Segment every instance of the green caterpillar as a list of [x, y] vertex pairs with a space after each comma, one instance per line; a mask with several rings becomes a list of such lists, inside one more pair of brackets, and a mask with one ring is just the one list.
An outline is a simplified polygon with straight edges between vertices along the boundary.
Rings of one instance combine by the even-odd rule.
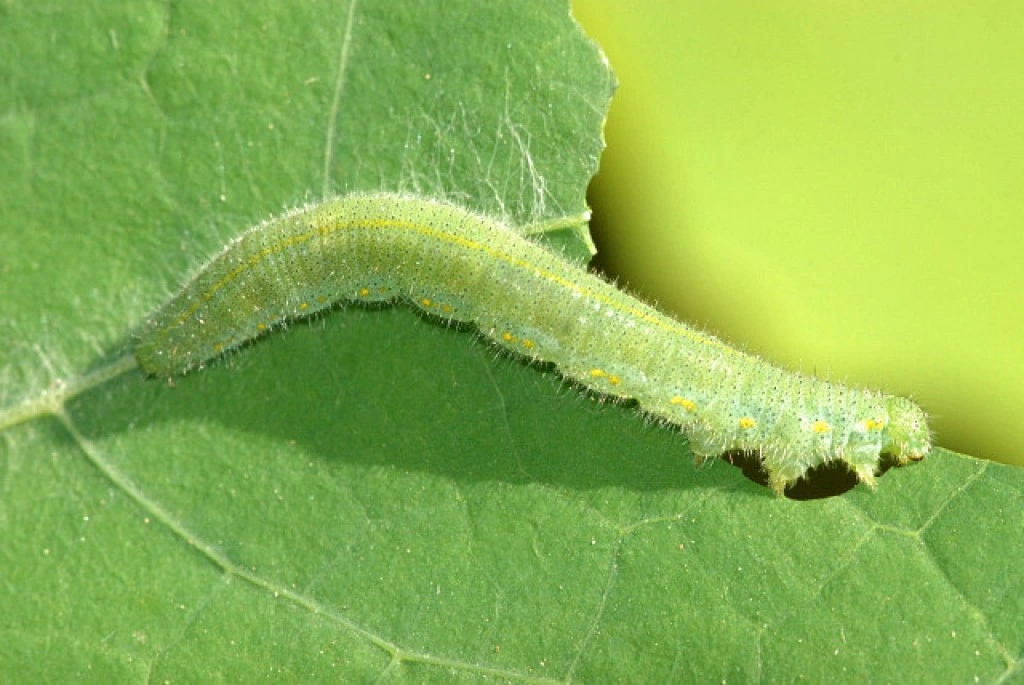
[[644, 412], [682, 428], [698, 461], [732, 450], [759, 452], [772, 487], [778, 494], [816, 465], [841, 460], [872, 488], [881, 453], [891, 454], [900, 464], [926, 456], [932, 444], [924, 412], [909, 400], [785, 371], [659, 312], [517, 233], [499, 221], [442, 201], [385, 193], [351, 194], [293, 211], [260, 224], [237, 238], [200, 270], [186, 286], [148, 320], [134, 352], [141, 368], [152, 376], [169, 377], [186, 372], [291, 318], [307, 316], [341, 301], [385, 302], [400, 299], [444, 320], [474, 323], [482, 334], [500, 346], [534, 359], [555, 364], [564, 376], [585, 387], [614, 397], [635, 398]]

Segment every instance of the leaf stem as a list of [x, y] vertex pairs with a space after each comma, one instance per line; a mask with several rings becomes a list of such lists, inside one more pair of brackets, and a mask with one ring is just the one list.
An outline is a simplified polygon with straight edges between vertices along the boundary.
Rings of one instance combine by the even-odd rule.
[[55, 379], [44, 389], [7, 408], [0, 410], [0, 431], [44, 415], [55, 415], [61, 412], [67, 401], [82, 393], [136, 368], [137, 364], [135, 357], [129, 353], [111, 363], [81, 376], [76, 376], [69, 379]]

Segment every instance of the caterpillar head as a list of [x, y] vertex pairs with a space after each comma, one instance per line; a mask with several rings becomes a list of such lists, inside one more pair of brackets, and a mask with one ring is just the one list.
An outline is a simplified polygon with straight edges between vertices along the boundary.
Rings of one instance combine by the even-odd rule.
[[910, 400], [899, 397], [893, 397], [888, 400], [889, 421], [885, 430], [882, 451], [892, 455], [902, 464], [909, 461], [923, 458], [931, 449], [931, 436], [924, 411]]

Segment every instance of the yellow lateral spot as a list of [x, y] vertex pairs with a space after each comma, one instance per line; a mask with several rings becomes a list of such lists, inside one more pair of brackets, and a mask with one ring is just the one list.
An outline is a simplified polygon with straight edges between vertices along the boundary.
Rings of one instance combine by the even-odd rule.
[[323, 304], [327, 302], [327, 298], [324, 296], [317, 296], [316, 300], [318, 304]]
[[421, 301], [422, 306], [430, 308], [433, 304], [433, 302], [428, 298], [422, 298]]
[[441, 306], [442, 311], [447, 314], [448, 314], [452, 313], [453, 309], [450, 305], [445, 304]]
[[369, 288], [365, 288], [361, 288], [358, 292], [359, 296], [364, 297], [368, 296], [370, 292]]
[[304, 311], [308, 309], [309, 305], [308, 303], [304, 302], [299, 306], [300, 311]]
[[595, 368], [590, 371], [590, 376], [594, 378], [601, 378], [607, 375], [604, 370]]
[[531, 349], [535, 347], [535, 343], [531, 340], [528, 339], [524, 339], [521, 343], [524, 348]]
[[823, 420], [817, 420], [812, 424], [811, 429], [813, 432], [821, 434], [822, 433], [826, 433], [831, 431], [832, 427], [829, 423]]
[[616, 375], [611, 375], [608, 379], [610, 384], [615, 385], [617, 385], [621, 383], [621, 378]]
[[696, 404], [693, 400], [687, 399], [677, 395], [678, 396], [673, 396], [670, 400], [670, 404], [680, 406], [688, 411], [692, 411], [696, 408]]
[[873, 418], [869, 418], [862, 421], [863, 424], [866, 430], [871, 431], [877, 431], [882, 429], [883, 425], [882, 421]]
[[262, 332], [266, 330], [267, 330], [268, 326], [266, 324], [262, 323], [258, 323], [256, 327], [258, 331]]
[[509, 332], [507, 331], [502, 334], [502, 339], [506, 342], [515, 342], [516, 338]]
[[745, 430], [750, 429], [756, 426], [757, 424], [756, 420], [751, 417], [741, 417], [738, 422], [740, 428]]
[[215, 352], [219, 353], [223, 351], [224, 347], [222, 343], [215, 343], [213, 347]]

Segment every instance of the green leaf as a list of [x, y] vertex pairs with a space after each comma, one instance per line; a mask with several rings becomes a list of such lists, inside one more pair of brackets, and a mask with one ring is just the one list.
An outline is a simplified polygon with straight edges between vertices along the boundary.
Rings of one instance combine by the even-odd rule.
[[[179, 3], [13, 4], [0, 9], [0, 255], [6, 298], [0, 299], [2, 432], [0, 680], [93, 682], [249, 680], [398, 681], [789, 681], [991, 681], [1020, 678], [1024, 584], [1016, 563], [1024, 543], [1021, 471], [936, 450], [921, 463], [887, 472], [875, 494], [861, 488], [814, 502], [779, 499], [722, 461], [698, 472], [680, 435], [642, 421], [632, 409], [570, 391], [552, 370], [499, 355], [467, 330], [446, 330], [405, 308], [345, 309], [286, 329], [170, 386], [110, 364], [131, 343], [128, 335], [198, 261], [253, 222], [293, 204], [338, 192], [383, 188], [449, 197], [524, 225], [583, 213], [585, 185], [595, 169], [612, 76], [558, 1], [479, 3]], [[572, 229], [553, 241], [579, 258], [587, 253], [584, 234]]]

